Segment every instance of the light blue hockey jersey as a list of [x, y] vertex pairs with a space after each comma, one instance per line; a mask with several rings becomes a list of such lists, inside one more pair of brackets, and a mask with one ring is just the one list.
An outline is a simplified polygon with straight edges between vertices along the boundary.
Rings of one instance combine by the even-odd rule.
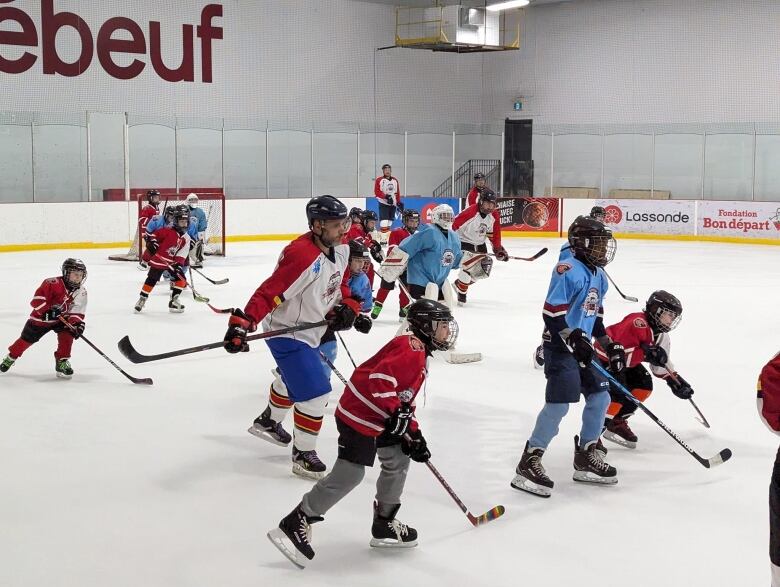
[[[146, 232], [150, 234], [156, 230], [170, 224], [165, 222], [165, 219], [163, 215], [156, 215], [146, 224]], [[187, 231], [192, 241], [198, 240], [198, 232], [197, 227], [191, 222]]]
[[459, 236], [453, 231], [448, 229], [446, 237], [439, 227], [431, 226], [430, 227], [416, 232], [402, 241], [398, 246], [410, 256], [407, 267], [407, 279], [409, 283], [425, 287], [430, 282], [435, 283], [441, 288], [448, 277], [450, 270], [459, 268], [462, 256]]
[[358, 274], [354, 274], [349, 278], [348, 283], [351, 293], [360, 298], [361, 300], [361, 310], [364, 312], [370, 312], [373, 306], [373, 296], [370, 282], [367, 275], [363, 272]]
[[190, 208], [190, 224], [193, 225], [194, 224], [196, 228], [196, 232], [203, 232], [207, 230], [208, 224], [206, 213], [203, 209], [195, 207], [196, 208]]

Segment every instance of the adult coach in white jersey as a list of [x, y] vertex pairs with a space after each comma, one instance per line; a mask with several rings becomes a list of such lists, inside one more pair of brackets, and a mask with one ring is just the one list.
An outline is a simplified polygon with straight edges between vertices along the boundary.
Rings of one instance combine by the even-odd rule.
[[326, 468], [317, 456], [316, 443], [331, 387], [322, 367], [318, 347], [327, 327], [337, 331], [351, 328], [360, 312], [360, 303], [351, 297], [347, 282], [350, 251], [348, 245], [340, 243], [351, 222], [344, 204], [329, 194], [310, 199], [305, 208], [310, 230], [287, 245], [281, 254], [272, 275], [259, 286], [242, 311], [238, 309], [233, 311], [225, 338], [225, 349], [231, 353], [247, 350], [246, 336], [261, 323], [264, 332], [315, 323], [327, 320], [327, 324], [265, 339], [277, 365], [276, 377], [271, 386], [268, 405], [263, 413], [256, 418], [249, 432], [274, 444], [287, 446], [292, 439], [281, 424], [290, 408], [294, 406], [293, 472], [304, 477], [321, 478]]
[[392, 175], [392, 167], [388, 164], [382, 165], [382, 175], [376, 178], [374, 188], [374, 195], [378, 202], [379, 206], [380, 231], [379, 236], [380, 243], [383, 245], [387, 244], [392, 225], [396, 214], [396, 209], [403, 213], [404, 206], [401, 200], [400, 185], [398, 179]]

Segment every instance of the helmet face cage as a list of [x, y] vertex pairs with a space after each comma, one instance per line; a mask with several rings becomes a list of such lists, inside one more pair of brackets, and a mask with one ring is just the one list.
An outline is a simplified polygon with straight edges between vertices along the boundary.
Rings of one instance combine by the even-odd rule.
[[677, 327], [682, 318], [682, 307], [678, 299], [663, 291], [659, 291], [652, 294], [648, 300], [645, 308], [645, 312], [652, 324], [654, 329], [659, 332], [669, 332]]
[[431, 217], [432, 223], [445, 230], [451, 229], [453, 222], [453, 210], [449, 205], [441, 204], [432, 210]]
[[195, 193], [191, 193], [187, 196], [186, 200], [186, 204], [190, 207], [196, 207], [199, 201], [198, 197]]
[[603, 267], [609, 264], [614, 258], [617, 246], [615, 239], [610, 235], [587, 237], [583, 239], [585, 241], [583, 254], [590, 264], [596, 267]]
[[591, 210], [590, 217], [595, 219], [601, 222], [605, 221], [606, 214], [606, 210], [602, 207], [598, 206], [594, 206]]
[[[68, 258], [63, 263], [62, 268], [62, 275], [64, 283], [68, 289], [75, 289], [83, 285], [87, 278], [87, 270], [85, 264], [79, 259]], [[73, 273], [80, 273], [82, 278], [78, 281], [73, 281]]]
[[430, 334], [431, 346], [436, 349], [444, 351], [454, 347], [458, 336], [458, 325], [454, 318], [450, 317], [449, 319], [436, 320], [432, 320], [430, 324], [432, 333]]

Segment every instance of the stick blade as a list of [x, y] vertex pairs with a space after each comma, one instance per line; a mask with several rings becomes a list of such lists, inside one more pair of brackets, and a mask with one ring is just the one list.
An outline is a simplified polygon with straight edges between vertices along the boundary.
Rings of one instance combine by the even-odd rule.
[[135, 364], [146, 362], [146, 358], [135, 350], [128, 336], [126, 334], [118, 343], [118, 349], [123, 356]]
[[229, 283], [229, 278], [223, 278], [225, 279], [216, 280], [212, 280], [212, 283], [215, 285], [221, 285]]
[[729, 460], [732, 456], [732, 452], [729, 448], [725, 448], [716, 455], [707, 460], [707, 467], [711, 468], [724, 463]]
[[548, 248], [544, 247], [532, 257], [531, 256], [531, 260], [535, 260], [542, 256], [548, 252]]
[[150, 378], [133, 378], [131, 379], [134, 384], [147, 385], [153, 385], [153, 380]]
[[478, 526], [494, 520], [500, 517], [505, 513], [505, 509], [503, 505], [497, 505], [487, 512], [477, 517], [470, 515], [469, 519], [474, 526]]

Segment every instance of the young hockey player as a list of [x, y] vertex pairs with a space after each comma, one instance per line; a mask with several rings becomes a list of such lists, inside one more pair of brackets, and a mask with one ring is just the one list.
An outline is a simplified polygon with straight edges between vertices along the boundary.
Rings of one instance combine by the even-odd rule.
[[[377, 217], [376, 213], [367, 209], [361, 213], [359, 222], [352, 225], [347, 233], [342, 240], [343, 244], [347, 244], [353, 240], [356, 240], [365, 246], [369, 251], [372, 257], [380, 264], [383, 258], [381, 244], [374, 239]], [[372, 264], [369, 262], [365, 272], [372, 287], [373, 285], [375, 272]]]
[[428, 358], [433, 352], [450, 348], [457, 336], [457, 325], [448, 307], [432, 300], [418, 300], [411, 305], [407, 317], [412, 332], [395, 337], [378, 352], [355, 370], [338, 403], [335, 414], [338, 433], [338, 457], [331, 472], [304, 495], [300, 503], [267, 534], [272, 543], [295, 565], [303, 568], [315, 555], [311, 543], [311, 524], [321, 521], [327, 512], [361, 483], [367, 467], [371, 467], [378, 456], [381, 468], [376, 484], [376, 497], [370, 544], [374, 547], [412, 547], [417, 545], [417, 531], [396, 519], [410, 461], [426, 462], [431, 455], [414, 414], [416, 396], [425, 382]]
[[[159, 190], [149, 190], [146, 194], [147, 203], [142, 208], [139, 214], [138, 227], [139, 248], [146, 232], [147, 224], [151, 221], [153, 217], [159, 214], [160, 194]], [[151, 255], [147, 250], [144, 250], [139, 261], [139, 269], [146, 271], [148, 268], [148, 261]]]
[[[388, 246], [388, 252], [394, 247], [400, 244], [403, 240], [416, 232], [419, 226], [420, 220], [420, 215], [418, 211], [411, 209], [407, 209], [403, 211], [402, 220], [402, 226], [393, 230], [390, 235]], [[377, 319], [382, 310], [385, 301], [390, 291], [394, 289], [396, 283], [382, 279], [371, 314], [371, 319]], [[400, 289], [399, 295], [400, 301], [399, 318], [404, 318], [410, 301], [404, 290]], [[408, 288], [405, 270], [399, 277], [400, 282]]]
[[466, 207], [470, 207], [477, 203], [478, 197], [482, 190], [486, 188], [486, 179], [484, 174], [478, 171], [473, 177], [474, 181], [474, 185], [467, 194], [467, 198]]
[[547, 475], [541, 461], [571, 403], [578, 403], [581, 393], [585, 398], [580, 436], [575, 436], [574, 465], [574, 481], [607, 484], [617, 483], [616, 469], [605, 463], [598, 442], [609, 400], [608, 383], [591, 365], [594, 351], [591, 339], [595, 336], [605, 348], [613, 371], [619, 373], [625, 365], [625, 353], [622, 346], [610, 340], [604, 327], [602, 302], [609, 285], [602, 268], [613, 259], [616, 245], [611, 231], [598, 221], [580, 215], [569, 228], [568, 237], [574, 256], [567, 261], [557, 263], [553, 271], [543, 311], [545, 326], [544, 343], [546, 387], [545, 404], [537, 417], [534, 429], [526, 444], [511, 487], [544, 497], [551, 496], [554, 483]]
[[242, 310], [233, 310], [225, 338], [225, 349], [232, 354], [248, 349], [246, 336], [260, 324], [265, 332], [328, 320], [328, 325], [298, 331], [266, 339], [280, 376], [272, 382], [268, 405], [248, 430], [251, 434], [280, 446], [288, 446], [293, 438], [281, 425], [290, 408], [294, 407], [294, 438], [292, 450], [293, 472], [304, 477], [321, 478], [326, 468], [316, 453], [316, 443], [331, 387], [322, 367], [318, 348], [327, 326], [336, 331], [351, 329], [361, 311], [359, 302], [351, 296], [347, 283], [349, 276], [349, 245], [339, 243], [350, 226], [347, 209], [341, 201], [329, 195], [322, 195], [311, 199], [305, 206], [309, 230], [285, 247], [271, 276], [260, 285]]
[[193, 245], [190, 256], [192, 262], [192, 266], [198, 268], [202, 267], [204, 256], [204, 251], [206, 231], [208, 227], [208, 220], [205, 212], [202, 208], [198, 207], [199, 199], [196, 193], [190, 193], [185, 200], [190, 212], [190, 221], [196, 233], [196, 237], [193, 241]]
[[495, 257], [500, 261], [508, 262], [509, 256], [501, 243], [501, 230], [499, 213], [497, 209], [497, 199], [495, 193], [488, 188], [483, 188], [479, 195], [477, 203], [467, 208], [455, 217], [452, 228], [457, 232], [461, 242], [461, 247], [464, 252], [459, 274], [453, 285], [457, 294], [458, 304], [465, 305], [467, 301], [467, 292], [470, 285], [477, 279], [487, 278], [490, 270], [476, 272], [477, 278], [473, 277], [469, 272], [471, 267], [477, 263], [488, 262], [492, 268], [492, 261], [487, 255], [487, 248], [486, 241], [489, 237]]
[[605, 223], [606, 215], [606, 211], [603, 207], [599, 206], [594, 206], [591, 210], [589, 215], [590, 217], [603, 223]]
[[[372, 323], [366, 314], [372, 309], [373, 299], [371, 287], [365, 272], [366, 267], [370, 265], [369, 253], [367, 248], [360, 241], [352, 240], [348, 243], [350, 248], [349, 270], [350, 274], [347, 284], [353, 298], [360, 301], [361, 314], [356, 317], [354, 327], [357, 331], [366, 334], [370, 331]], [[333, 330], [328, 327], [320, 342], [319, 350], [333, 363], [336, 359], [338, 350], [336, 336]], [[324, 358], [322, 362], [326, 377], [330, 378], [331, 370]]]
[[[650, 295], [642, 312], [632, 313], [619, 322], [606, 328], [607, 334], [613, 341], [622, 345], [626, 353], [626, 367], [619, 377], [620, 382], [640, 401], [645, 402], [652, 393], [652, 378], [641, 362], [645, 361], [650, 364], [653, 375], [664, 379], [677, 397], [686, 400], [694, 394], [692, 388], [677, 372], [670, 359], [670, 332], [677, 326], [682, 316], [682, 306], [677, 297], [663, 290], [657, 290]], [[619, 390], [610, 388], [611, 402], [608, 408], [603, 438], [632, 449], [636, 447], [638, 439], [626, 420], [638, 409]], [[604, 364], [608, 363], [607, 353], [597, 344], [597, 354]]]
[[[80, 259], [67, 258], [63, 263], [61, 269], [61, 276], [45, 279], [37, 289], [30, 303], [33, 309], [18, 339], [9, 348], [9, 352], [0, 365], [0, 372], [7, 372], [19, 357], [32, 345], [37, 342], [46, 334], [52, 331], [57, 333], [58, 345], [54, 354], [56, 375], [61, 378], [70, 379], [74, 372], [69, 361], [73, 342], [81, 336], [85, 328], [85, 315], [87, 303], [87, 292], [84, 286], [87, 276], [87, 268]], [[70, 327], [63, 323], [64, 319]]]
[[400, 185], [398, 179], [392, 176], [392, 167], [388, 164], [382, 165], [382, 175], [376, 178], [374, 188], [374, 194], [379, 204], [379, 211], [380, 229], [379, 240], [382, 245], [387, 244], [391, 227], [396, 215], [396, 209], [402, 213], [405, 207], [401, 201]]
[[[761, 369], [757, 385], [757, 407], [759, 416], [769, 430], [780, 435], [780, 351]], [[771, 574], [771, 587], [780, 587], [780, 448], [779, 446], [775, 459], [769, 490], [769, 526], [770, 530], [769, 545], [769, 550]]]
[[190, 248], [190, 237], [187, 231], [190, 227], [189, 212], [186, 206], [175, 207], [173, 214], [173, 222], [171, 226], [162, 226], [154, 231], [152, 240], [148, 241], [151, 245], [152, 255], [149, 261], [149, 270], [138, 300], [134, 308], [136, 313], [141, 313], [150, 294], [160, 279], [164, 272], [168, 271], [171, 277], [171, 292], [168, 306], [171, 313], [182, 313], [185, 307], [179, 300], [180, 294], [187, 285], [186, 277], [183, 268], [186, 264]]
[[362, 219], [363, 210], [357, 207], [352, 207], [349, 212], [350, 219], [353, 225], [361, 223]]

